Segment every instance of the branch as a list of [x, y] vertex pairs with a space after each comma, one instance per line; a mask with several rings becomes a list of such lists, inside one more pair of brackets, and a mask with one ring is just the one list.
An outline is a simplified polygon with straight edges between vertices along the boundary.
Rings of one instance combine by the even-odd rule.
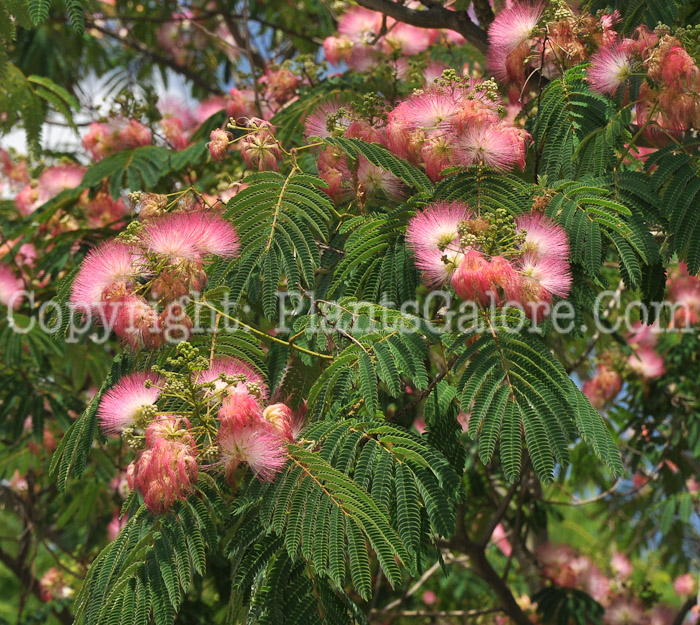
[[132, 48], [137, 51], [147, 56], [157, 63], [163, 65], [184, 76], [198, 86], [211, 94], [221, 94], [220, 90], [214, 87], [197, 72], [182, 66], [175, 62], [172, 58], [164, 56], [150, 49], [137, 39], [133, 37], [123, 37], [93, 21], [86, 18], [89, 27], [96, 30], [128, 47]]
[[488, 46], [486, 32], [473, 22], [465, 11], [452, 11], [436, 5], [424, 10], [414, 10], [391, 0], [357, 0], [358, 4], [366, 8], [382, 13], [402, 22], [415, 26], [425, 28], [449, 29], [459, 33], [481, 52], [485, 53]]
[[696, 596], [688, 598], [679, 611], [673, 621], [671, 625], [681, 625], [684, 621], [686, 616], [692, 609], [696, 605], [697, 601], [697, 597]]
[[505, 496], [503, 497], [485, 529], [480, 545], [483, 549], [488, 545], [495, 529], [506, 513], [509, 505], [517, 490], [521, 480], [518, 480], [513, 482]]

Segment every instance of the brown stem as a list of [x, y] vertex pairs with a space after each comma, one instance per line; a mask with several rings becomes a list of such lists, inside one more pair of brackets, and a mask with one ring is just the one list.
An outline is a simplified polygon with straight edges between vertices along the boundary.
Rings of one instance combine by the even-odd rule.
[[391, 0], [358, 0], [358, 4], [367, 8], [387, 15], [399, 21], [415, 26], [425, 28], [445, 28], [459, 33], [481, 52], [486, 52], [488, 46], [487, 33], [473, 22], [465, 11], [451, 11], [436, 4], [425, 10], [415, 10]]
[[688, 612], [690, 612], [697, 602], [697, 597], [695, 596], [687, 599], [676, 615], [671, 625], [682, 625]]

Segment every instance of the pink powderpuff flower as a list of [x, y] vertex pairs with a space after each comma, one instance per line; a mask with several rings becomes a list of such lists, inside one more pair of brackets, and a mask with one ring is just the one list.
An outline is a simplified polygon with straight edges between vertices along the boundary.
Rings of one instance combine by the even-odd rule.
[[431, 29], [421, 28], [404, 23], [398, 22], [389, 30], [383, 38], [383, 47], [388, 55], [397, 51], [406, 56], [412, 56], [425, 51], [436, 41], [438, 34], [437, 30]]
[[278, 435], [291, 441], [294, 441], [293, 428], [295, 417], [291, 409], [285, 403], [278, 403], [267, 406], [262, 413], [263, 418], [271, 424], [273, 429]]
[[526, 253], [522, 258], [521, 262], [520, 271], [526, 279], [534, 282], [550, 294], [563, 298], [567, 297], [570, 291], [572, 283], [572, 278], [570, 268], [568, 262], [551, 258], [543, 257], [536, 257]]
[[386, 136], [384, 130], [376, 128], [365, 121], [359, 120], [351, 123], [345, 131], [345, 136], [349, 138], [356, 138], [371, 143], [377, 143], [386, 146], [387, 142]]
[[599, 92], [614, 95], [620, 86], [625, 82], [632, 72], [632, 55], [629, 46], [619, 43], [615, 43], [606, 48], [602, 48], [591, 57], [591, 62], [587, 75], [588, 81], [592, 89]]
[[638, 321], [633, 324], [632, 327], [627, 336], [627, 340], [628, 344], [636, 348], [638, 347], [650, 349], [656, 346], [658, 340], [657, 335], [661, 331], [658, 321], [657, 321], [650, 325], [644, 324]]
[[[197, 374], [196, 381], [199, 384], [214, 382], [214, 392], [219, 392], [228, 387], [232, 390], [234, 386], [242, 386], [246, 384], [255, 384], [259, 390], [260, 396], [263, 400], [267, 400], [269, 395], [269, 391], [263, 377], [257, 371], [254, 367], [243, 361], [237, 359], [226, 357], [216, 357], [212, 362], [210, 368]], [[238, 383], [234, 385], [226, 382], [220, 378], [222, 374], [226, 376], [244, 376], [244, 382]]]
[[435, 592], [430, 590], [425, 590], [422, 595], [422, 600], [425, 605], [430, 606], [435, 604], [438, 600], [437, 596]]
[[663, 57], [661, 64], [661, 77], [663, 82], [668, 86], [679, 91], [693, 85], [697, 85], [698, 78], [700, 78], [700, 72], [693, 59], [684, 48], [679, 45], [675, 45], [670, 48]]
[[517, 299], [520, 286], [520, 277], [510, 261], [503, 257], [499, 256], [494, 256], [489, 263], [489, 272], [490, 290], [495, 302], [503, 304]]
[[645, 622], [645, 612], [644, 608], [636, 599], [623, 596], [617, 596], [606, 609], [603, 619], [604, 625], [636, 625]]
[[[325, 101], [315, 107], [313, 111], [308, 114], [304, 122], [306, 137], [318, 137], [324, 139], [332, 136], [333, 132], [329, 131], [327, 121], [329, 116], [336, 114], [343, 105], [342, 101], [337, 97]], [[335, 123], [334, 128], [341, 132], [345, 131], [352, 122], [345, 115], [339, 117]]]
[[235, 120], [242, 117], [248, 116], [254, 110], [255, 100], [255, 96], [254, 91], [249, 89], [239, 90], [235, 88], [231, 88], [226, 99], [226, 112], [229, 117]]
[[[163, 381], [158, 375], [146, 372], [136, 372], [123, 377], [108, 391], [102, 396], [97, 413], [98, 420], [105, 434], [118, 434], [140, 421], [144, 407], [155, 405], [160, 395]], [[148, 387], [146, 381], [151, 383]]]
[[81, 203], [85, 203], [85, 216], [88, 223], [91, 227], [100, 228], [110, 226], [114, 229], [120, 229], [123, 225], [122, 219], [129, 213], [129, 209], [120, 197], [116, 202], [108, 193], [100, 192], [93, 198], [89, 200], [89, 192], [86, 190], [81, 197]]
[[441, 285], [452, 276], [463, 256], [459, 244], [459, 223], [470, 218], [473, 214], [467, 205], [459, 202], [435, 202], [409, 220], [406, 235], [406, 240], [416, 259], [416, 265], [421, 272], [424, 283], [428, 286], [433, 287]]
[[381, 191], [388, 198], [394, 200], [399, 200], [405, 197], [405, 187], [402, 181], [390, 172], [380, 167], [373, 165], [364, 157], [360, 157], [358, 164], [357, 175], [358, 183], [362, 185], [366, 193], [370, 195], [374, 195]]
[[494, 46], [490, 46], [486, 57], [488, 72], [494, 76], [497, 80], [502, 82], [523, 83], [526, 77], [526, 68], [530, 70], [530, 60], [538, 56], [536, 50], [531, 50], [531, 46], [528, 42], [524, 42], [512, 50], [506, 51], [505, 49]]
[[0, 263], [0, 304], [7, 308], [18, 309], [22, 302], [24, 291], [24, 283], [20, 278], [16, 277], [11, 267], [4, 263]]
[[[352, 41], [356, 43], [366, 43], [374, 39], [381, 29], [382, 23], [382, 14], [362, 7], [354, 7], [347, 11], [339, 18], [337, 30], [340, 35], [345, 35]], [[390, 25], [388, 19], [387, 26]]]
[[183, 150], [187, 145], [187, 139], [185, 135], [183, 123], [179, 118], [173, 117], [164, 117], [160, 122], [161, 130], [169, 146], [178, 151]]
[[201, 124], [213, 115], [218, 112], [226, 109], [227, 104], [225, 98], [222, 96], [211, 96], [211, 97], [200, 102], [194, 113], [196, 124]]
[[72, 189], [78, 187], [82, 181], [85, 171], [84, 167], [76, 163], [63, 163], [63, 164], [52, 166], [45, 169], [40, 175], [38, 179], [39, 185], [46, 193], [48, 199], [52, 198], [60, 192], [66, 189]]
[[348, 37], [342, 34], [340, 37], [332, 36], [327, 37], [323, 43], [323, 47], [326, 60], [333, 65], [337, 65], [343, 61], [349, 61], [353, 46], [352, 40]]
[[523, 168], [526, 151], [526, 134], [518, 129], [505, 127], [501, 125], [479, 126], [466, 128], [465, 132], [457, 136], [452, 153], [452, 164], [467, 167], [478, 164], [493, 168], [507, 171], [511, 170], [517, 165]]
[[441, 172], [449, 167], [450, 163], [453, 159], [453, 144], [454, 136], [450, 134], [446, 134], [439, 136], [435, 136], [425, 141], [421, 149], [421, 157], [424, 162], [426, 173], [431, 180], [435, 182], [439, 181], [442, 177]]
[[696, 580], [694, 576], [689, 573], [686, 573], [676, 578], [673, 583], [673, 587], [676, 594], [680, 597], [689, 596], [695, 593], [696, 589]]
[[491, 269], [488, 262], [481, 253], [475, 250], [469, 250], [465, 254], [452, 278], [452, 285], [458, 297], [465, 301], [473, 301], [485, 306], [490, 302], [493, 291], [491, 280]]
[[229, 135], [227, 132], [222, 129], [213, 129], [210, 134], [210, 140], [208, 147], [210, 153], [213, 160], [218, 162], [223, 160], [227, 154], [230, 142]]
[[591, 379], [584, 382], [581, 389], [594, 407], [600, 410], [615, 398], [622, 388], [622, 378], [618, 372], [608, 367], [604, 364], [599, 364], [596, 373]]
[[239, 384], [228, 390], [226, 396], [224, 397], [218, 413], [221, 421], [222, 430], [228, 427], [260, 427], [268, 425], [263, 416], [263, 412], [258, 398], [251, 393], [244, 385]]
[[491, 46], [506, 54], [514, 50], [532, 38], [543, 12], [543, 3], [533, 4], [516, 2], [504, 9], [498, 14], [490, 26], [488, 34], [490, 46]]
[[212, 255], [224, 257], [233, 257], [238, 253], [240, 246], [238, 235], [229, 221], [213, 213], [197, 211], [189, 212], [177, 211], [147, 222], [142, 235], [147, 251], [168, 258], [172, 261], [201, 261], [202, 257]]
[[133, 478], [134, 486], [142, 495], [147, 508], [154, 514], [164, 514], [176, 501], [184, 499], [192, 493], [198, 477], [198, 466], [195, 447], [190, 435], [186, 434], [182, 438], [183, 443], [175, 439], [155, 438], [150, 446], [142, 451], [135, 463]]
[[504, 528], [502, 524], [498, 523], [494, 529], [490, 542], [496, 545], [501, 552], [507, 557], [510, 557], [512, 551], [512, 547], [508, 539]]
[[166, 95], [158, 99], [157, 106], [158, 110], [164, 118], [176, 118], [180, 120], [184, 129], [189, 130], [193, 128], [197, 123], [193, 114], [186, 102], [176, 96]]
[[278, 167], [277, 161], [281, 159], [282, 155], [280, 147], [274, 137], [275, 128], [270, 122], [256, 118], [251, 118], [248, 122], [248, 126], [252, 131], [241, 140], [241, 153], [247, 166], [260, 171], [272, 170], [276, 171]]
[[88, 126], [88, 132], [82, 137], [82, 144], [84, 148], [92, 157], [95, 161], [99, 161], [113, 151], [116, 143], [116, 139], [113, 127], [109, 123], [93, 122]]
[[111, 541], [115, 541], [121, 531], [126, 525], [128, 521], [128, 515], [126, 515], [120, 519], [118, 510], [114, 515], [107, 527], [107, 539]]
[[516, 220], [516, 224], [518, 232], [526, 231], [525, 239], [519, 248], [523, 253], [535, 258], [549, 258], [562, 261], [568, 261], [569, 255], [569, 244], [565, 230], [558, 224], [541, 213], [531, 213], [519, 216]]
[[632, 564], [628, 558], [623, 553], [616, 551], [611, 558], [610, 563], [612, 569], [615, 573], [617, 577], [624, 580], [630, 576], [634, 569]]
[[132, 119], [120, 130], [119, 136], [121, 149], [133, 149], [151, 144], [151, 131], [145, 126], [136, 120]]
[[105, 297], [113, 297], [130, 292], [136, 280], [141, 274], [134, 249], [120, 242], [110, 240], [103, 243], [88, 253], [84, 260], [71, 288], [71, 303], [75, 306], [87, 310], [97, 310]]
[[300, 79], [293, 73], [289, 69], [283, 68], [272, 70], [268, 68], [257, 82], [263, 87], [264, 95], [264, 99], [268, 101], [273, 101], [279, 105], [286, 103], [294, 94], [296, 89], [300, 83]]
[[41, 600], [45, 602], [69, 598], [73, 593], [72, 589], [65, 580], [63, 572], [56, 567], [52, 567], [45, 573], [39, 581], [40, 595]]
[[105, 313], [109, 313], [109, 321], [102, 319], [102, 324], [106, 327], [112, 327], [116, 335], [121, 338], [133, 349], [144, 347], [148, 349], [154, 349], [162, 345], [164, 337], [162, 322], [157, 312], [144, 298], [132, 294], [128, 294], [106, 304], [101, 312], [101, 317], [106, 317]]
[[247, 426], [232, 422], [223, 422], [218, 434], [218, 440], [225, 468], [227, 481], [232, 484], [234, 480], [234, 473], [241, 463], [246, 463], [261, 481], [271, 481], [287, 462], [286, 445], [283, 438], [279, 436], [268, 427], [262, 426]]
[[664, 359], [654, 349], [650, 348], [641, 347], [627, 359], [627, 363], [632, 370], [646, 380], [662, 376], [665, 372], [665, 366]]

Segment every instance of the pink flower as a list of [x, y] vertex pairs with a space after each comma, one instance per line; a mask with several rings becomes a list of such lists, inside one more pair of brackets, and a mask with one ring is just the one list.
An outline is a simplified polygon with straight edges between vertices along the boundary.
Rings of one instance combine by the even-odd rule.
[[450, 278], [461, 261], [462, 255], [459, 245], [458, 227], [460, 222], [470, 218], [472, 214], [467, 205], [459, 202], [435, 202], [427, 207], [424, 211], [417, 214], [410, 220], [406, 233], [406, 241], [416, 257], [416, 265], [422, 274], [423, 280], [427, 286], [438, 286]]
[[233, 473], [241, 463], [246, 463], [261, 481], [271, 481], [287, 462], [286, 448], [284, 440], [269, 428], [262, 425], [243, 425], [232, 420], [224, 419], [219, 430], [218, 439], [226, 469], [227, 480], [233, 482]]
[[588, 80], [592, 89], [599, 92], [614, 95], [619, 87], [626, 81], [632, 70], [630, 47], [623, 44], [615, 43], [606, 48], [602, 48], [591, 57], [591, 64], [588, 70]]
[[652, 379], [661, 376], [665, 373], [665, 365], [664, 360], [653, 348], [645, 347], [640, 347], [628, 358], [627, 363], [633, 371], [645, 379]]
[[683, 597], [692, 595], [696, 590], [696, 578], [688, 572], [676, 578], [673, 583], [674, 590], [678, 596]]
[[172, 261], [186, 260], [199, 262], [204, 256], [213, 255], [227, 257], [235, 256], [238, 252], [240, 245], [238, 236], [230, 222], [215, 214], [200, 211], [188, 212], [179, 211], [167, 214], [157, 219], [149, 221], [144, 228], [142, 236], [148, 251], [168, 258]]
[[151, 133], [148, 128], [136, 120], [132, 119], [120, 130], [119, 137], [121, 149], [132, 149], [143, 146], [150, 145], [151, 141]]
[[364, 191], [370, 195], [376, 194], [380, 191], [388, 198], [394, 200], [399, 200], [405, 196], [405, 187], [401, 180], [385, 169], [371, 164], [365, 157], [360, 157], [358, 165], [357, 174], [358, 183], [364, 187]]
[[428, 606], [434, 605], [438, 600], [437, 596], [435, 592], [430, 590], [423, 591], [422, 599], [423, 603]]
[[258, 398], [251, 393], [243, 384], [239, 384], [228, 390], [226, 395], [223, 399], [219, 412], [219, 417], [222, 423], [234, 424], [241, 427], [259, 427], [267, 424], [264, 419], [263, 412]]
[[323, 43], [323, 47], [326, 59], [331, 65], [337, 65], [342, 61], [348, 61], [352, 50], [353, 44], [350, 38], [342, 34], [340, 37], [330, 36], [325, 39]]
[[[97, 416], [103, 431], [107, 434], [117, 434], [141, 421], [144, 407], [153, 406], [159, 398], [163, 381], [160, 377], [154, 374], [145, 372], [136, 372], [123, 377], [108, 391], [102, 396], [98, 410]], [[146, 380], [153, 384], [149, 387], [146, 386]]]
[[635, 599], [622, 596], [618, 596], [607, 608], [603, 620], [604, 625], [638, 625], [644, 622], [645, 611], [642, 605]]
[[269, 422], [278, 435], [291, 441], [294, 441], [293, 428], [294, 420], [294, 415], [290, 408], [285, 404], [281, 403], [277, 403], [266, 407], [262, 414], [263, 418]]
[[[308, 114], [304, 122], [305, 128], [305, 135], [308, 137], [315, 137], [326, 138], [331, 137], [333, 133], [328, 130], [327, 124], [327, 120], [329, 116], [336, 114], [343, 104], [339, 98], [333, 98], [323, 102], [314, 108], [312, 112]], [[335, 127], [341, 130], [347, 129], [351, 122], [346, 116], [342, 116], [335, 122]]]
[[338, 34], [347, 36], [351, 41], [363, 44], [372, 39], [380, 32], [382, 23], [382, 14], [362, 7], [353, 7], [342, 15], [338, 21]]
[[21, 304], [23, 298], [24, 284], [20, 278], [16, 277], [11, 267], [4, 263], [0, 263], [0, 304], [8, 308], [17, 309]]
[[194, 115], [197, 124], [201, 124], [214, 114], [218, 112], [226, 109], [226, 99], [222, 96], [211, 96], [211, 97], [201, 102], [196, 109]]
[[607, 404], [615, 398], [622, 388], [622, 378], [618, 372], [608, 367], [604, 364], [600, 364], [593, 378], [584, 382], [581, 389], [583, 393], [587, 396], [593, 406], [598, 409], [602, 409]]
[[160, 123], [161, 129], [169, 145], [175, 150], [183, 150], [187, 145], [187, 139], [184, 132], [183, 122], [179, 118], [173, 117], [164, 117]]
[[481, 253], [475, 250], [469, 250], [465, 254], [452, 278], [452, 285], [456, 293], [462, 300], [478, 302], [483, 305], [487, 305], [492, 291], [491, 276], [491, 269], [488, 262]]
[[550, 294], [563, 298], [568, 297], [572, 282], [572, 278], [568, 262], [546, 257], [535, 257], [529, 254], [525, 254], [522, 259], [520, 270], [524, 277], [533, 283], [535, 283]]
[[107, 534], [108, 540], [113, 541], [117, 538], [121, 530], [124, 528], [128, 521], [128, 515], [125, 515], [121, 520], [119, 517], [119, 512], [115, 512], [114, 516], [110, 522], [107, 527]]
[[498, 523], [495, 528], [491, 537], [491, 542], [496, 545], [501, 552], [507, 557], [510, 557], [512, 551], [512, 547], [508, 539], [504, 528], [502, 524]]
[[555, 260], [568, 261], [569, 255], [569, 245], [565, 230], [549, 218], [539, 213], [532, 213], [519, 216], [516, 220], [517, 230], [526, 232], [525, 239], [520, 248], [522, 252], [536, 258], [551, 258]]
[[193, 492], [198, 474], [198, 466], [193, 438], [182, 429], [180, 439], [173, 439], [154, 437], [151, 444], [141, 453], [134, 466], [133, 481], [136, 489], [142, 494], [145, 504], [152, 513], [161, 514], [167, 511], [177, 500], [184, 499]]
[[105, 242], [87, 254], [73, 283], [71, 291], [71, 303], [86, 310], [94, 310], [98, 308], [105, 297], [116, 297], [130, 292], [135, 280], [140, 274], [135, 254], [133, 248], [119, 242], [113, 240]]
[[612, 569], [620, 579], [625, 579], [629, 577], [634, 570], [632, 565], [628, 558], [623, 553], [616, 551], [612, 557], [610, 563]]
[[[210, 369], [201, 372], [197, 375], [196, 382], [202, 384], [210, 382], [214, 382], [214, 392], [219, 392], [228, 387], [249, 384], [254, 384], [258, 390], [262, 399], [267, 399], [269, 392], [262, 376], [250, 365], [240, 360], [227, 357], [216, 357], [212, 363]], [[222, 374], [224, 376], [243, 376], [244, 381], [239, 383], [231, 384], [221, 379]]]
[[277, 170], [277, 161], [281, 158], [282, 154], [279, 146], [274, 136], [275, 128], [270, 122], [256, 118], [251, 118], [247, 124], [252, 131], [241, 140], [241, 153], [247, 166], [260, 171], [271, 170]]
[[106, 311], [111, 315], [108, 322], [102, 321], [103, 325], [108, 327], [112, 323], [115, 334], [129, 344], [131, 348], [135, 349], [143, 347], [150, 349], [155, 349], [163, 343], [164, 337], [161, 320], [156, 310], [142, 297], [131, 294], [128, 294], [109, 302], [103, 309], [102, 316]]
[[387, 53], [391, 53], [397, 51], [406, 56], [412, 56], [425, 51], [434, 43], [438, 35], [438, 30], [415, 27], [402, 22], [398, 22], [387, 32], [383, 39], [385, 43], [384, 47]]
[[40, 594], [41, 600], [47, 602], [56, 600], [69, 598], [73, 593], [73, 591], [66, 581], [63, 572], [56, 567], [52, 567], [43, 575], [39, 581]]
[[214, 161], [222, 161], [227, 154], [230, 141], [228, 133], [221, 129], [213, 129], [210, 134], [210, 140], [208, 147], [211, 156]]
[[506, 54], [517, 48], [532, 37], [542, 15], [543, 9], [542, 3], [533, 4], [515, 2], [511, 7], [503, 9], [496, 17], [489, 28], [489, 42], [491, 46]]
[[454, 165], [468, 166], [480, 164], [497, 169], [510, 170], [517, 165], [522, 168], [525, 163], [525, 156], [527, 149], [527, 133], [514, 127], [504, 127], [500, 125], [485, 126], [487, 125], [467, 127], [464, 133], [457, 136], [452, 154], [452, 161]]
[[231, 88], [226, 99], [226, 112], [229, 117], [236, 119], [249, 115], [253, 109], [255, 101], [254, 91], [250, 90], [240, 90]]

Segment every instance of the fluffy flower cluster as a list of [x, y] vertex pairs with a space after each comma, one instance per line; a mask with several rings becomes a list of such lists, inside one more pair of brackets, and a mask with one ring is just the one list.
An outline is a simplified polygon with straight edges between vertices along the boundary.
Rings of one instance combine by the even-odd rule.
[[146, 447], [132, 464], [129, 471], [129, 486], [138, 490], [143, 496], [144, 502], [151, 512], [158, 514], [167, 511], [177, 500], [186, 498], [192, 492], [197, 480], [199, 468], [196, 443], [189, 429], [189, 422], [185, 419], [165, 415], [150, 423], [145, 432]]
[[42, 601], [47, 602], [68, 598], [72, 596], [73, 590], [67, 580], [67, 575], [58, 568], [52, 567], [46, 571], [39, 581], [40, 597]]
[[[326, 137], [340, 135], [382, 145], [398, 156], [424, 169], [432, 180], [439, 181], [445, 168], [479, 165], [505, 170], [524, 166], [530, 136], [527, 132], [502, 118], [500, 100], [492, 85], [453, 84], [435, 84], [406, 98], [390, 111], [386, 122], [371, 123], [362, 119], [354, 120], [344, 114], [341, 100], [328, 100], [307, 117], [305, 123], [307, 137]], [[337, 202], [353, 196], [363, 201], [366, 196], [381, 193], [391, 199], [400, 199], [405, 192], [401, 181], [390, 173], [373, 165], [361, 156], [351, 168], [343, 153], [329, 146], [318, 157], [318, 173], [328, 184], [328, 194]]]
[[[192, 291], [201, 291], [206, 284], [205, 263], [213, 256], [234, 257], [239, 249], [238, 237], [231, 223], [214, 213], [202, 211], [163, 212], [168, 198], [153, 194], [146, 194], [137, 201], [141, 207], [140, 220], [129, 232], [128, 242], [110, 239], [88, 253], [72, 285], [71, 302], [78, 309], [97, 317], [102, 325], [113, 329], [117, 335], [133, 347], [155, 348], [168, 339], [185, 338], [172, 335], [171, 325], [182, 333], [191, 322], [177, 302]], [[150, 288], [151, 300], [166, 307], [160, 313], [145, 297]]]
[[15, 198], [15, 205], [21, 215], [26, 216], [32, 213], [40, 206], [65, 189], [72, 189], [80, 185], [85, 171], [81, 165], [74, 163], [65, 163], [45, 168], [37, 180], [26, 184]]
[[[663, 604], [649, 605], [649, 601], [643, 601], [634, 594], [634, 586], [630, 579], [635, 567], [622, 552], [613, 552], [603, 570], [587, 556], [579, 553], [571, 546], [543, 543], [536, 548], [535, 554], [545, 577], [558, 586], [580, 589], [587, 593], [602, 605], [605, 609], [603, 620], [604, 625], [670, 625], [674, 622], [676, 610]], [[680, 598], [693, 594], [697, 588], [695, 579], [690, 573], [675, 579], [674, 589]]]
[[[483, 307], [491, 305], [516, 305], [522, 308], [531, 319], [539, 321], [548, 316], [554, 295], [565, 299], [571, 287], [572, 279], [568, 261], [569, 247], [565, 232], [560, 226], [539, 212], [520, 216], [517, 220], [504, 216], [477, 216], [462, 202], [435, 202], [412, 218], [406, 232], [407, 243], [413, 251], [425, 285], [434, 288], [450, 281], [456, 293], [462, 300], [474, 302]], [[502, 236], [505, 231], [510, 231], [510, 235]]]
[[115, 152], [125, 149], [131, 149], [151, 144], [152, 138], [150, 130], [138, 121], [133, 119], [114, 118], [108, 122], [94, 122], [90, 124], [88, 131], [82, 139], [83, 147], [90, 153], [94, 160], [98, 161]]
[[621, 19], [617, 11], [596, 18], [590, 15], [580, 15], [563, 3], [559, 3], [556, 13], [552, 16], [545, 16], [545, 2], [507, 2], [489, 27], [489, 48], [487, 56], [487, 68], [499, 81], [523, 85], [531, 74], [541, 68], [546, 78], [553, 78], [568, 68], [587, 60], [593, 52], [612, 43], [616, 36], [614, 25]]
[[620, 391], [622, 387], [622, 378], [619, 372], [609, 364], [605, 362], [600, 362], [593, 377], [583, 383], [581, 390], [588, 398], [593, 406], [598, 409], [602, 409], [612, 401]]
[[[193, 382], [203, 391], [204, 403], [216, 417], [215, 447], [211, 448], [211, 428], [207, 426], [201, 453], [196, 439], [201, 428], [179, 415], [159, 412], [157, 403], [166, 384], [163, 378], [154, 374], [139, 372], [125, 376], [101, 398], [98, 413], [100, 425], [106, 434], [122, 434], [134, 447], [144, 446], [127, 470], [129, 488], [136, 488], [143, 496], [146, 504], [153, 513], [164, 513], [175, 501], [186, 497], [192, 492], [200, 468], [222, 467], [229, 482], [234, 486], [237, 469], [246, 464], [260, 480], [271, 480], [287, 461], [286, 443], [295, 440], [303, 421], [303, 412], [295, 414], [285, 403], [269, 403], [269, 392], [261, 375], [251, 365], [225, 356], [213, 360], [209, 369], [193, 374]], [[217, 455], [220, 460], [213, 465], [204, 463]]]
[[627, 361], [628, 366], [638, 375], [647, 380], [662, 376], [665, 372], [665, 364], [663, 358], [656, 349], [659, 329], [658, 322], [652, 325], [644, 325], [638, 322], [628, 334], [627, 341], [634, 353], [630, 355]]
[[680, 329], [700, 323], [700, 281], [697, 277], [689, 275], [685, 263], [680, 263], [676, 269], [670, 273], [667, 284], [669, 301], [673, 303], [674, 307], [673, 326]]

